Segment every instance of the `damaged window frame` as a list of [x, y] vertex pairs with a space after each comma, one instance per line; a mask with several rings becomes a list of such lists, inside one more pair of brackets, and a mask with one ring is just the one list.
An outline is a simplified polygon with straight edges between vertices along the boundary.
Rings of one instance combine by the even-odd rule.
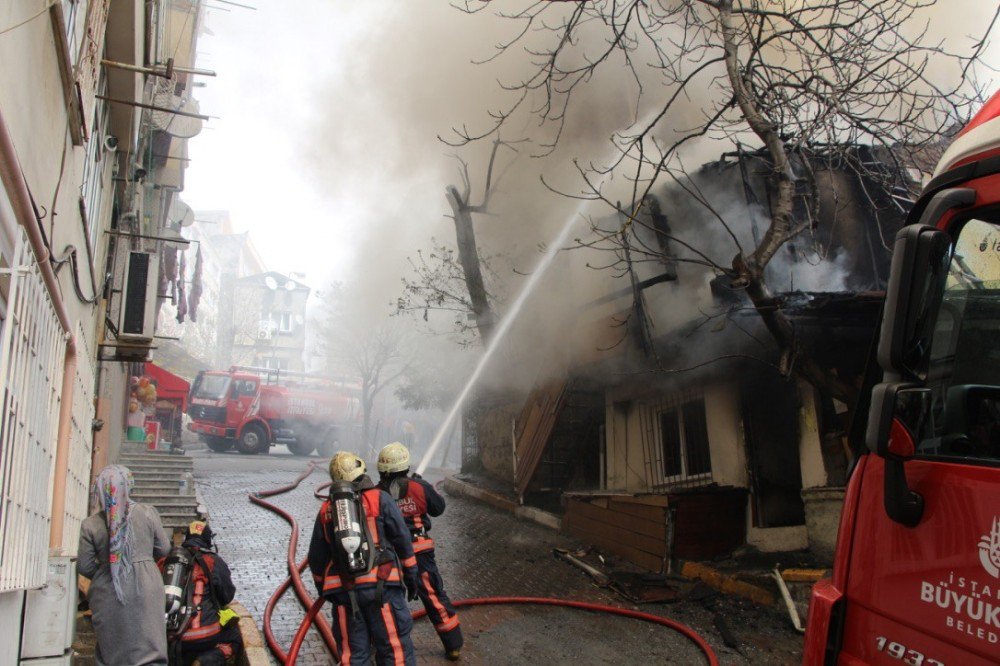
[[[699, 395], [655, 406], [655, 418], [657, 455], [653, 461], [657, 468], [655, 473], [663, 479], [650, 478], [650, 487], [655, 490], [663, 490], [688, 485], [707, 485], [713, 481], [711, 447], [708, 434], [706, 409], [704, 397]], [[665, 418], [672, 418], [674, 434], [668, 442]], [[677, 462], [677, 473], [671, 473], [674, 467], [668, 465], [672, 460]], [[701, 442], [692, 442], [693, 434], [699, 438]], [[693, 455], [692, 447], [698, 447], [697, 455]], [[701, 416], [696, 419], [691, 418], [696, 414]], [[668, 445], [674, 450], [668, 452]]]

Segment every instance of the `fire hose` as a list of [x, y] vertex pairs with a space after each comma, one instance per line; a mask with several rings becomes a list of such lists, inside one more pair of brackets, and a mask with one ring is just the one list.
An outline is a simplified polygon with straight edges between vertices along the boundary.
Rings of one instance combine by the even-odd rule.
[[[307, 559], [297, 564], [295, 559], [298, 536], [298, 522], [287, 512], [262, 499], [294, 490], [307, 477], [315, 470], [315, 463], [310, 462], [308, 468], [290, 484], [271, 490], [250, 494], [251, 502], [281, 516], [292, 528], [287, 559], [289, 576], [274, 592], [268, 602], [264, 616], [264, 632], [269, 647], [280, 663], [290, 666], [295, 664], [302, 645], [310, 627], [315, 625], [335, 661], [339, 661], [339, 653], [329, 625], [319, 613], [325, 601], [322, 597], [314, 600], [306, 591], [300, 575], [307, 565]], [[503, 596], [463, 599], [452, 602], [455, 607], [466, 607], [486, 605], [520, 605], [553, 606], [603, 613], [644, 621], [673, 629], [693, 643], [705, 656], [709, 666], [718, 666], [719, 662], [714, 650], [702, 636], [686, 625], [676, 621], [649, 613], [602, 604], [544, 597]], [[271, 622], [274, 607], [290, 586], [294, 586], [300, 603], [307, 612], [296, 632], [288, 651], [284, 651], [273, 634]], [[331, 484], [327, 483], [318, 487], [313, 494], [318, 499], [327, 499], [320, 493]], [[426, 610], [421, 609], [413, 612], [413, 619], [417, 620], [426, 616]]]

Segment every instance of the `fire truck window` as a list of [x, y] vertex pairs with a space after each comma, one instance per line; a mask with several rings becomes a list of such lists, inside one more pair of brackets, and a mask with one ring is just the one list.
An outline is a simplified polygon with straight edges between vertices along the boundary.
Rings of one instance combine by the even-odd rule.
[[213, 375], [205, 374], [196, 388], [195, 397], [208, 399], [217, 400], [226, 396], [230, 381], [228, 376], [220, 375]]
[[234, 382], [233, 397], [248, 396], [253, 396], [256, 390], [256, 383], [251, 380], [238, 380]]
[[997, 223], [974, 219], [964, 225], [956, 242], [942, 305], [936, 320], [928, 370], [928, 385], [933, 391], [932, 426], [917, 447], [921, 457], [958, 459], [968, 463], [1000, 461], [1000, 346], [997, 342], [1000, 325], [1000, 227]]

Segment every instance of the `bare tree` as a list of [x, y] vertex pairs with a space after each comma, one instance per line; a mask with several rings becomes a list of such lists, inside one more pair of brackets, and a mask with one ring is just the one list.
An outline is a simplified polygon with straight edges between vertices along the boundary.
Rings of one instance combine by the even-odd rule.
[[[483, 328], [479, 327], [480, 318], [476, 316], [464, 268], [455, 248], [442, 244], [432, 237], [432, 248], [428, 251], [418, 250], [416, 255], [408, 258], [412, 275], [403, 278], [403, 290], [395, 305], [397, 313], [422, 314], [424, 321], [429, 321], [431, 311], [452, 314], [460, 344], [473, 345], [477, 332], [481, 340]], [[498, 256], [484, 256], [477, 251], [477, 259], [475, 263], [479, 270], [477, 282], [481, 284], [488, 308], [487, 315], [482, 318], [482, 325], [488, 329], [497, 307], [503, 300], [497, 295], [501, 292], [499, 277], [493, 267]]]
[[397, 312], [423, 310], [425, 314], [430, 310], [443, 310], [459, 313], [456, 322], [460, 332], [467, 332], [469, 328], [463, 315], [471, 316], [482, 343], [487, 342], [496, 321], [495, 299], [490, 290], [489, 278], [495, 278], [485, 258], [481, 255], [476, 241], [473, 214], [488, 214], [490, 201], [503, 174], [494, 175], [500, 148], [514, 149], [510, 143], [495, 139], [486, 170], [482, 196], [479, 203], [472, 203], [472, 185], [468, 163], [460, 158], [459, 174], [462, 181], [462, 191], [452, 184], [446, 187], [446, 197], [452, 209], [452, 217], [455, 227], [457, 252], [443, 245], [436, 245], [429, 254], [420, 253], [409, 261], [414, 271], [414, 278], [404, 279], [404, 291], [397, 303]]
[[362, 441], [372, 456], [376, 452], [373, 420], [377, 398], [387, 388], [393, 385], [409, 368], [406, 344], [406, 330], [401, 321], [356, 311], [348, 300], [343, 285], [335, 284], [321, 294], [324, 312], [317, 324], [318, 333], [317, 354], [325, 358], [327, 371], [335, 375], [349, 375], [361, 383], [360, 402], [362, 413]]
[[[767, 163], [767, 227], [750, 248], [741, 243], [731, 220], [719, 214], [708, 200], [700, 200], [733, 242], [729, 263], [714, 258], [708, 249], [669, 238], [683, 247], [672, 259], [705, 265], [743, 288], [778, 346], [786, 353], [799, 376], [839, 399], [850, 401], [857, 388], [820, 365], [798, 345], [792, 323], [774, 303], [764, 270], [780, 248], [806, 230], [819, 211], [814, 168], [817, 163], [855, 171], [862, 180], [908, 196], [915, 190], [904, 170], [928, 164], [928, 154], [948, 129], [966, 117], [978, 97], [972, 76], [997, 14], [979, 39], [972, 39], [962, 52], [928, 37], [931, 12], [943, 10], [929, 0], [678, 0], [663, 3], [638, 0], [586, 0], [577, 2], [537, 2], [520, 11], [502, 14], [516, 25], [510, 39], [498, 45], [491, 59], [524, 56], [530, 61], [530, 74], [521, 80], [501, 83], [511, 96], [508, 106], [493, 111], [481, 132], [458, 128], [451, 143], [459, 145], [500, 134], [519, 115], [534, 115], [546, 133], [539, 143], [550, 153], [563, 135], [573, 100], [602, 75], [627, 75], [634, 81], [636, 114], [630, 127], [613, 135], [614, 158], [603, 164], [576, 164], [583, 191], [567, 195], [604, 202], [622, 214], [622, 223], [609, 229], [594, 225], [595, 238], [585, 245], [612, 253], [611, 269], [631, 271], [632, 260], [661, 256], [660, 249], [637, 243], [634, 226], [647, 225], [636, 213], [655, 185], [668, 176], [683, 187], [689, 184], [682, 160], [685, 147], [703, 140], [719, 140], [758, 151]], [[629, 178], [632, 203], [623, 208], [605, 192], [605, 184], [612, 173]], [[462, 9], [469, 12], [488, 10], [490, 3], [467, 1]], [[878, 160], [859, 159], [859, 145], [877, 153]], [[664, 235], [650, 225], [648, 233]]]

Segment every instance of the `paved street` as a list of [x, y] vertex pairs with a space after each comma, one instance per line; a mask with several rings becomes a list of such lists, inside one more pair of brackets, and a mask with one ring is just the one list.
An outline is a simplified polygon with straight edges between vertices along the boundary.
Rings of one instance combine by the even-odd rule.
[[[466, 609], [460, 612], [466, 637], [463, 664], [577, 663], [582, 664], [702, 664], [699, 653], [685, 638], [666, 628], [638, 621], [566, 609], [492, 606]], [[567, 537], [464, 498], [448, 497], [448, 511], [434, 525], [439, 563], [453, 599], [499, 595], [548, 596], [627, 606], [619, 597], [593, 586], [583, 573], [551, 557], [552, 547], [579, 547]], [[284, 578], [288, 528], [280, 518], [247, 502], [247, 493], [289, 483], [306, 466], [306, 459], [289, 456], [280, 446], [270, 456], [246, 457], [241, 455], [194, 452], [196, 482], [209, 509], [220, 552], [231, 564], [240, 599], [260, 623], [268, 597]], [[789, 629], [787, 619], [772, 611], [753, 608], [739, 599], [717, 599], [714, 606], [725, 614], [741, 643], [742, 655], [724, 646], [713, 624], [713, 615], [698, 602], [642, 605], [641, 610], [673, 618], [692, 627], [709, 640], [725, 664], [791, 664], [800, 662], [801, 639]], [[311, 493], [327, 476], [317, 471], [295, 491], [275, 498], [275, 503], [291, 512], [300, 521], [299, 557], [304, 556], [318, 504]], [[275, 612], [274, 628], [279, 641], [287, 647], [304, 613], [289, 593]], [[421, 621], [413, 631], [420, 664], [445, 663], [440, 645], [430, 626]], [[312, 630], [300, 664], [326, 664], [330, 660], [318, 636]]]

